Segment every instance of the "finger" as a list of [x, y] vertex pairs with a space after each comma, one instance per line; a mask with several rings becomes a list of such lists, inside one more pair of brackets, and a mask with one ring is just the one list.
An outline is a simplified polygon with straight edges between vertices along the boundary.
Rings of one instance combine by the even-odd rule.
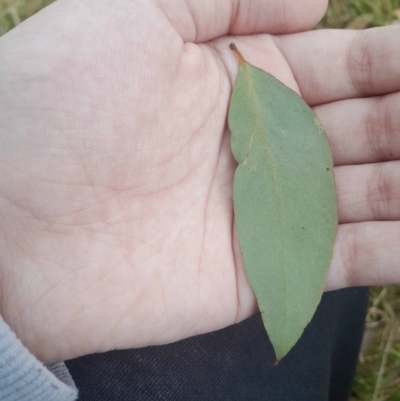
[[315, 107], [314, 110], [320, 119], [328, 136], [333, 155], [335, 165], [371, 163], [400, 159], [400, 93], [383, 96], [361, 99], [352, 99], [335, 102]]
[[400, 161], [352, 166], [341, 166], [334, 169], [338, 202], [338, 217], [340, 223], [350, 223], [367, 221], [400, 220]]
[[359, 31], [341, 30], [322, 30], [293, 35], [284, 36], [277, 39], [277, 43], [286, 58], [291, 66], [303, 96], [308, 103], [313, 105], [351, 98], [384, 94], [400, 91], [400, 25]]
[[400, 222], [366, 222], [361, 223], [342, 225], [339, 226], [335, 242], [331, 264], [327, 276], [325, 288], [326, 291], [352, 286], [357, 286], [382, 285], [400, 283]]
[[295, 1], [289, 0], [206, 0], [201, 1], [195, 0], [180, 0], [173, 3], [169, 0], [159, 0], [158, 3], [173, 26], [179, 33], [185, 42], [205, 42], [226, 35], [247, 35], [257, 33], [267, 33], [278, 34], [303, 31], [311, 28], [322, 18], [327, 6], [327, 0], [299, 0]]

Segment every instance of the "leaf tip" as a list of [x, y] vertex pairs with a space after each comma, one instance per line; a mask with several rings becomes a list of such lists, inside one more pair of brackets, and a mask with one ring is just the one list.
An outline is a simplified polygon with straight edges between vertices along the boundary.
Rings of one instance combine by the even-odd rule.
[[240, 63], [245, 63], [245, 59], [244, 58], [240, 52], [234, 42], [230, 43], [229, 48], [233, 51], [234, 51], [239, 60]]
[[237, 47], [236, 47], [235, 43], [230, 43], [229, 48], [234, 51], [238, 51]]

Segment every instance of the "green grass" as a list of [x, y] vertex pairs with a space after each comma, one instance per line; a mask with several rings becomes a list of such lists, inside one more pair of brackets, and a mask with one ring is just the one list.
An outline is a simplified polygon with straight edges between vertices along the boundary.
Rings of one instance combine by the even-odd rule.
[[347, 28], [358, 29], [379, 26], [383, 26], [394, 23], [399, 23], [400, 17], [400, 0], [330, 0], [329, 8], [325, 16], [318, 27], [341, 28]]
[[370, 301], [370, 305], [365, 325], [364, 342], [357, 371], [352, 393], [351, 401], [376, 401], [380, 400], [393, 401], [400, 401], [400, 286], [377, 287], [371, 288]]
[[[375, 287], [371, 289], [370, 306], [366, 320], [363, 346], [350, 401], [400, 401], [400, 285], [384, 287]], [[326, 14], [317, 28], [351, 28], [356, 29], [400, 23], [400, 0], [331, 0]], [[25, 19], [53, 1], [54, 0], [0, 0], [0, 36]]]
[[17, 25], [21, 22], [35, 13], [44, 7], [48, 5], [55, 0], [0, 0], [0, 36]]

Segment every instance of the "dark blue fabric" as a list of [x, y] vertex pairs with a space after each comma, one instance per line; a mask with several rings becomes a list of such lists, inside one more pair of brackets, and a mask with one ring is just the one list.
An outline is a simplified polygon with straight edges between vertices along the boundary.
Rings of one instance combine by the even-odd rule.
[[219, 331], [191, 338], [168, 345], [90, 355], [69, 361], [67, 365], [80, 392], [79, 401], [123, 401], [127, 400], [144, 401], [163, 400], [174, 401], [229, 400], [246, 401], [348, 401], [351, 385], [355, 370], [361, 341], [368, 296], [368, 288], [352, 288], [324, 294], [322, 301], [312, 321], [297, 344], [278, 365], [274, 367], [275, 357], [259, 314], [240, 323]]

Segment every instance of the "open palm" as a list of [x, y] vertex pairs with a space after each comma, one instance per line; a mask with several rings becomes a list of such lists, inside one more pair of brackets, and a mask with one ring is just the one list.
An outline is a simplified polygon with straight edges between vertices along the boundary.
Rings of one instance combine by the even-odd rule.
[[[128, 1], [60, 0], [0, 39], [0, 218], [1, 314], [30, 350], [44, 361], [66, 359], [92, 352], [165, 343], [221, 328], [246, 318], [256, 311], [256, 302], [245, 275], [235, 235], [231, 189], [235, 164], [230, 151], [226, 116], [238, 64], [228, 46], [233, 39], [247, 59], [298, 91], [315, 109], [327, 131], [335, 157], [340, 225], [326, 288], [400, 281], [399, 251], [400, 223], [375, 221], [400, 219], [399, 198], [400, 157], [399, 116], [400, 95], [394, 93], [381, 97], [360, 99], [366, 95], [383, 95], [400, 89], [400, 72], [395, 52], [399, 48], [398, 27], [359, 35], [353, 32], [313, 32], [275, 37], [268, 35], [302, 31], [316, 23], [326, 7], [324, 0], [280, 1]], [[378, 75], [385, 61], [385, 76]]]

